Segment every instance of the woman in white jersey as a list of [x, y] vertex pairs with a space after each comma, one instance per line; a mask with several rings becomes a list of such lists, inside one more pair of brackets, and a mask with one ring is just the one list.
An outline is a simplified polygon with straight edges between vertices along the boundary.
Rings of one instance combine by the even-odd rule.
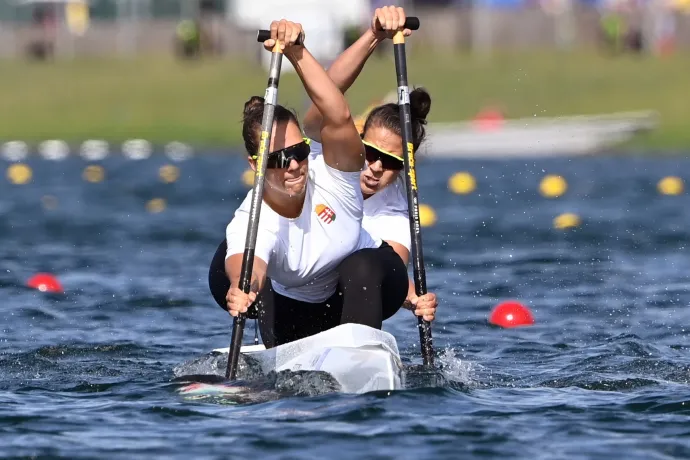
[[[389, 243], [404, 262], [408, 263], [411, 245], [405, 184], [402, 174], [404, 170], [401, 125], [398, 106], [394, 103], [380, 105], [370, 111], [362, 128], [362, 137], [366, 154], [366, 163], [361, 175], [360, 185], [364, 200], [364, 215], [362, 226], [375, 238], [379, 238]], [[344, 94], [353, 84], [368, 58], [379, 44], [387, 38], [392, 38], [393, 32], [405, 23], [406, 17], [403, 8], [387, 6], [376, 9], [369, 29], [351, 46], [336, 59], [327, 72], [329, 76]], [[430, 95], [421, 87], [410, 92], [410, 103], [414, 152], [418, 150], [426, 136], [425, 127], [431, 104]], [[437, 300], [432, 292], [419, 297], [415, 294], [414, 283], [410, 280], [405, 306], [429, 322], [435, 318]], [[320, 129], [323, 119], [318, 107], [312, 104], [304, 119], [305, 133], [316, 141], [320, 140]], [[318, 156], [319, 151], [318, 142], [312, 142], [312, 157]], [[404, 30], [405, 35], [410, 35], [412, 31]]]
[[[366, 154], [344, 97], [320, 65], [304, 47], [294, 44], [302, 32], [301, 25], [282, 20], [271, 24], [272, 39], [263, 44], [270, 50], [277, 39], [285, 44], [284, 55], [296, 70], [310, 98], [324, 116], [319, 135], [323, 143], [323, 155], [309, 159], [310, 148], [293, 113], [281, 106], [276, 106], [275, 118], [268, 157], [264, 195], [259, 222], [250, 293], [246, 294], [238, 288], [251, 199], [251, 190], [227, 227], [225, 241], [220, 244], [209, 269], [209, 283], [214, 300], [234, 316], [241, 313], [257, 316], [264, 345], [268, 348], [315, 334], [343, 323], [357, 323], [380, 329], [383, 320], [399, 309], [406, 296], [407, 286], [406, 268], [392, 247], [362, 230], [363, 200], [358, 181]], [[263, 98], [254, 96], [244, 105], [243, 136], [251, 167], [255, 169], [264, 104]]]

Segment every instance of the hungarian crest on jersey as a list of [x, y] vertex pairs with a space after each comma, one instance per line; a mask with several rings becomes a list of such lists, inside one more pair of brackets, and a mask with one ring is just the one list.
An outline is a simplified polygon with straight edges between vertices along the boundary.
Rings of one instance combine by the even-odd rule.
[[336, 215], [334, 211], [329, 207], [323, 204], [318, 204], [315, 208], [315, 212], [322, 221], [328, 224], [332, 223], [336, 219]]

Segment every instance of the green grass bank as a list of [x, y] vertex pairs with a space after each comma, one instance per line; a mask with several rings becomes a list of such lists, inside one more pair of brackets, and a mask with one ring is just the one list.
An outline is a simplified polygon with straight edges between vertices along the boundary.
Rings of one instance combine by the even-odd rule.
[[[254, 63], [238, 59], [182, 62], [163, 57], [134, 60], [82, 60], [41, 64], [16, 61], [0, 61], [0, 141], [17, 140], [32, 142], [48, 139], [61, 139], [76, 142], [91, 138], [119, 141], [141, 137], [157, 143], [178, 140], [196, 145], [241, 146], [240, 119], [244, 101], [252, 94], [263, 94], [267, 73]], [[590, 53], [562, 54], [532, 52], [524, 54], [497, 55], [484, 60], [457, 53], [434, 53], [415, 50], [408, 57], [410, 83], [428, 87], [433, 100], [430, 122], [456, 121], [471, 118], [485, 104], [499, 104], [510, 117], [574, 115], [650, 109], [660, 112], [660, 127], [651, 134], [638, 137], [632, 144], [639, 147], [666, 149], [690, 149], [690, 55], [665, 58], [625, 56], [613, 58]], [[358, 112], [396, 86], [392, 56], [373, 57], [348, 95], [353, 111]], [[305, 94], [295, 74], [287, 74], [281, 81], [279, 101], [303, 114], [306, 108]]]

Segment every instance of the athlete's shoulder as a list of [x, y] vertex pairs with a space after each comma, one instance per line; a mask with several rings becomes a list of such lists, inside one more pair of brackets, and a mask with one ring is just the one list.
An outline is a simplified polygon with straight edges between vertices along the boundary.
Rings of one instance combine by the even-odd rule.
[[404, 182], [400, 176], [395, 181], [371, 197], [364, 201], [364, 210], [365, 216], [373, 217], [380, 214], [391, 215], [398, 215], [407, 216], [408, 212], [407, 207], [407, 200]]
[[362, 210], [362, 203], [363, 199], [360, 186], [360, 172], [347, 172], [341, 171], [327, 164], [321, 152], [322, 145], [316, 142], [316, 148], [312, 149], [312, 153], [309, 159], [309, 178], [313, 186], [314, 199], [318, 200], [322, 198], [334, 204], [337, 203], [351, 215], [361, 218]]
[[327, 190], [340, 191], [343, 185], [349, 188], [354, 188], [355, 184], [359, 187], [359, 172], [344, 172], [330, 166], [326, 163], [323, 155], [319, 154], [310, 156], [308, 169], [310, 179], [318, 188]]
[[327, 164], [323, 155], [323, 145], [316, 141], [310, 139], [310, 145], [309, 168], [316, 172], [324, 171], [331, 175], [350, 181], [358, 181], [361, 171], [352, 172], [348, 171], [342, 171], [334, 167]]
[[251, 205], [252, 190], [249, 190], [244, 198], [238, 207], [235, 212], [235, 214], [245, 212], [249, 212]]
[[[229, 225], [242, 225], [246, 226], [251, 212], [252, 195], [252, 191], [251, 189], [235, 211], [233, 218]], [[269, 206], [262, 202], [260, 214], [259, 225], [260, 228], [268, 228], [277, 227], [278, 221], [280, 216], [272, 210]]]
[[309, 157], [310, 161], [315, 158], [322, 155], [323, 151], [323, 148], [321, 143], [312, 139], [309, 139], [310, 152], [310, 156]]

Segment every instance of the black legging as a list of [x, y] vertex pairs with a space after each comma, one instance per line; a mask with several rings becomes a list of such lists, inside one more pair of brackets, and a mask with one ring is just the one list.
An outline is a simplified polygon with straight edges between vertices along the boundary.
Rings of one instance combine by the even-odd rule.
[[[339, 283], [335, 293], [324, 302], [315, 304], [296, 300], [277, 293], [272, 289], [271, 281], [267, 278], [262, 289], [257, 298], [259, 326], [264, 345], [269, 348], [316, 334], [341, 324], [355, 323], [381, 329], [383, 320], [388, 319], [396, 313], [406, 298], [408, 287], [408, 279], [406, 267], [392, 247], [385, 242], [378, 248], [362, 249], [350, 255], [341, 262], [337, 269], [339, 276]], [[231, 284], [225, 272], [225, 260], [227, 249], [226, 240], [222, 241], [213, 258], [209, 272], [209, 285], [213, 296], [218, 305], [227, 310], [226, 296]]]

